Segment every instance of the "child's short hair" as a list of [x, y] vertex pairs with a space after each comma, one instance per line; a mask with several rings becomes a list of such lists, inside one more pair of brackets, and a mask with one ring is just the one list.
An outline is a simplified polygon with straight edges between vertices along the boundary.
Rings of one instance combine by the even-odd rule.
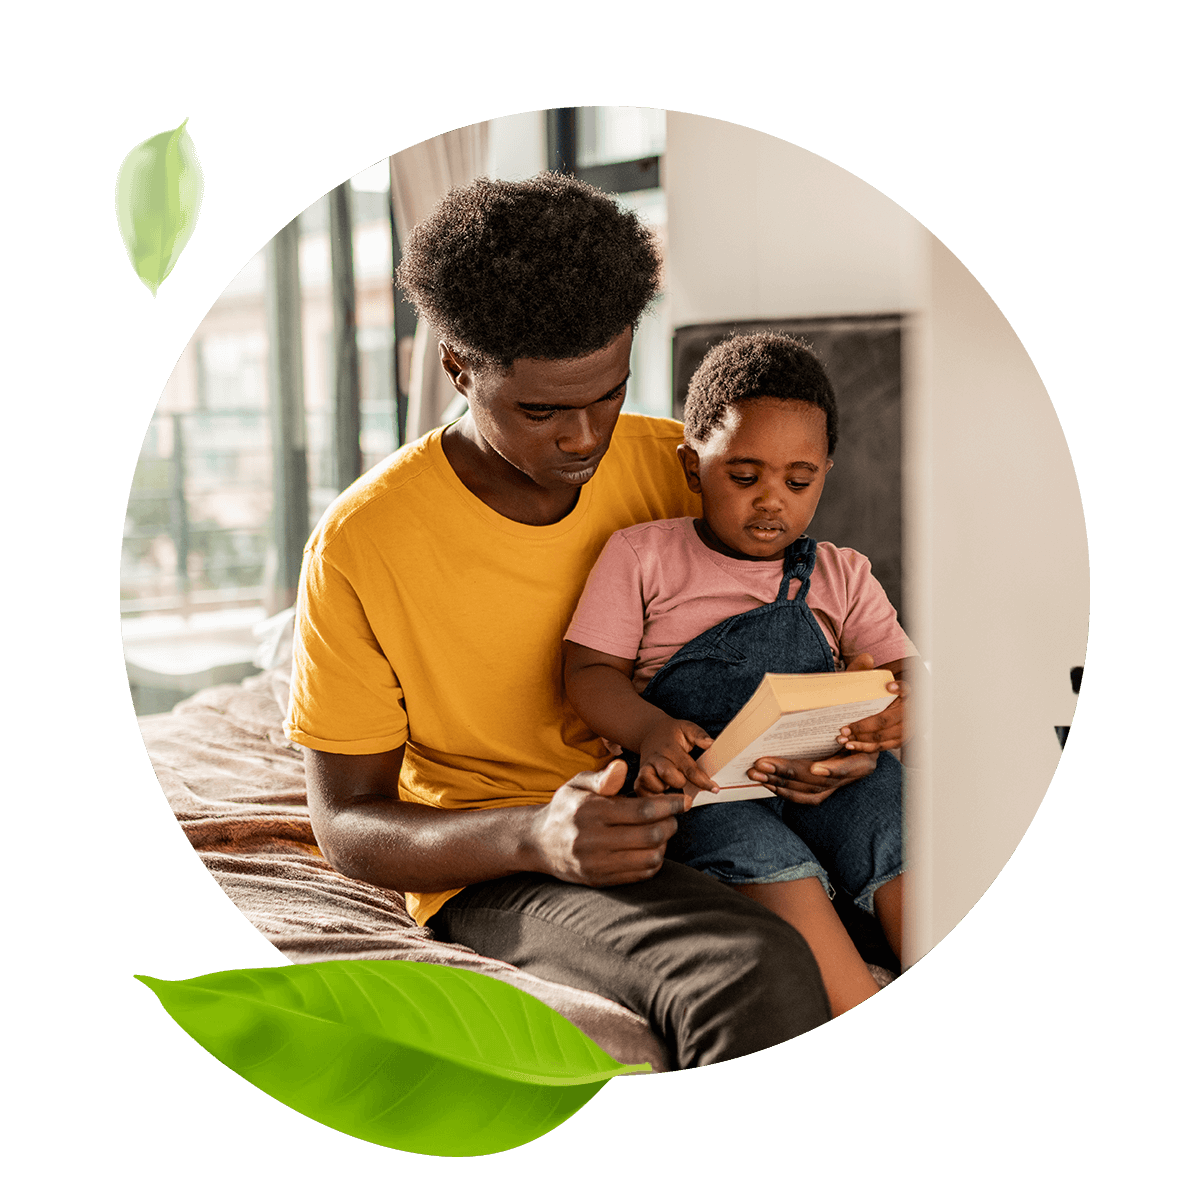
[[684, 431], [688, 443], [703, 444], [719, 428], [729, 407], [740, 402], [767, 397], [816, 405], [825, 413], [828, 453], [832, 456], [839, 435], [836, 396], [823, 366], [809, 345], [787, 334], [755, 333], [733, 336], [709, 349], [689, 382], [684, 409]]

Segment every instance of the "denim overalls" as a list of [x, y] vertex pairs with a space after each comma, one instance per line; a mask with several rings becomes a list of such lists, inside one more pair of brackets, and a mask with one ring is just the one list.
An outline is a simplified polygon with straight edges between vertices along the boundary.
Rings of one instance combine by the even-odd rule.
[[[798, 803], [776, 797], [705, 805], [678, 816], [679, 829], [667, 846], [667, 857], [706, 872], [729, 884], [769, 883], [818, 876], [832, 896], [835, 888], [848, 894], [858, 906], [872, 914], [874, 889], [901, 873], [901, 767], [896, 757], [881, 751], [874, 773], [839, 789], [817, 806]], [[766, 672], [807, 673], [835, 670], [834, 654], [806, 602], [817, 544], [805, 536], [787, 548], [779, 593], [772, 603], [729, 618], [684, 645], [651, 679], [642, 697], [675, 718], [693, 721], [715, 738], [753, 694]], [[795, 599], [788, 596], [792, 579], [801, 580]], [[629, 779], [636, 777], [636, 758], [631, 759]]]

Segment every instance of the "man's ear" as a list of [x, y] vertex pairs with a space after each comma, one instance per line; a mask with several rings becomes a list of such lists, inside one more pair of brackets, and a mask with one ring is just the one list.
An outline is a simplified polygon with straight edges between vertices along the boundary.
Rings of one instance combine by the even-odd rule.
[[678, 446], [677, 451], [681, 465], [685, 475], [689, 489], [697, 494], [701, 493], [701, 488], [699, 472], [699, 456], [695, 449], [686, 443]]
[[454, 387], [459, 393], [469, 398], [469, 389], [473, 383], [473, 374], [469, 365], [462, 362], [448, 344], [443, 341], [439, 341], [438, 346], [441, 364]]

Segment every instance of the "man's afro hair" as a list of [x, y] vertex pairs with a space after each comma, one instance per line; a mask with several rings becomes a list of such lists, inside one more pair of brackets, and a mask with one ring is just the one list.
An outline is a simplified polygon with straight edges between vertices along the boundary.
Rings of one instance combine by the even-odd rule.
[[684, 429], [687, 442], [701, 446], [722, 425], [726, 411], [734, 403], [767, 397], [815, 405], [825, 413], [829, 456], [833, 454], [838, 438], [838, 417], [835, 393], [822, 365], [810, 346], [796, 337], [774, 333], [755, 333], [733, 336], [709, 349], [689, 382], [684, 409]]
[[570, 359], [602, 349], [639, 318], [659, 288], [661, 260], [653, 233], [601, 191], [572, 177], [545, 172], [524, 182], [481, 180], [450, 192], [430, 216], [416, 225], [407, 238], [396, 280], [431, 328], [470, 363], [510, 368], [517, 358]]

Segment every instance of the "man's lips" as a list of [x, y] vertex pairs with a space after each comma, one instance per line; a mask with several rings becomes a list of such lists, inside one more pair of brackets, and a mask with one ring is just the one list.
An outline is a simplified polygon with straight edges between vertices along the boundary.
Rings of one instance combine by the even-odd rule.
[[556, 469], [559, 474], [571, 477], [592, 473], [598, 467], [602, 456], [595, 456], [589, 459], [565, 464]]

